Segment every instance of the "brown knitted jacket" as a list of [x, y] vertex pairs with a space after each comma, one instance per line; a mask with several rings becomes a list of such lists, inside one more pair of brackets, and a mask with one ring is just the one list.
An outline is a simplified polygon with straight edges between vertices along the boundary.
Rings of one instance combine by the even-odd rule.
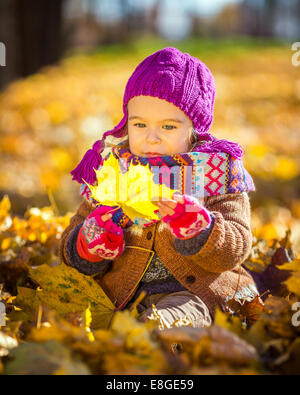
[[[151, 261], [151, 250], [154, 249], [165, 266], [184, 287], [200, 297], [205, 303], [213, 315], [217, 304], [223, 309], [227, 300], [234, 296], [236, 292], [242, 292], [255, 289], [255, 285], [253, 279], [241, 265], [249, 255], [252, 243], [252, 237], [250, 223], [250, 203], [247, 193], [229, 194], [205, 198], [204, 204], [215, 216], [215, 222], [207, 240], [197, 253], [187, 251], [179, 253], [177, 247], [181, 240], [174, 239], [167, 226], [163, 221], [145, 227], [134, 225], [124, 230], [125, 250], [116, 260], [110, 261], [105, 271], [94, 277], [118, 309], [124, 308], [132, 296]], [[79, 224], [95, 209], [91, 204], [84, 200], [80, 205], [76, 213], [71, 219], [70, 224], [63, 233], [60, 245], [60, 257], [63, 262], [72, 266], [72, 262], [67, 253], [66, 245], [71, 232]]]

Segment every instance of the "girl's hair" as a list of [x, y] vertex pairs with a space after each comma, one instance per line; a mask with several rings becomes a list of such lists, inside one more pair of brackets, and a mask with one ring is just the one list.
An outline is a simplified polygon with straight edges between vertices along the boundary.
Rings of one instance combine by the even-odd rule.
[[198, 137], [195, 129], [193, 127], [192, 129], [190, 141], [190, 143], [191, 147], [190, 145], [189, 151], [193, 151], [197, 146], [201, 144], [201, 143], [198, 139]]

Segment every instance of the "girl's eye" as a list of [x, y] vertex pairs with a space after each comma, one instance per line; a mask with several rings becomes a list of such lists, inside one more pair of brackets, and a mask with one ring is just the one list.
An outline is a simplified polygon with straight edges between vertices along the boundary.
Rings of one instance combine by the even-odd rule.
[[[173, 130], [173, 129], [176, 129], [176, 127], [172, 125], [163, 125], [165, 126], [168, 127], [168, 129], [167, 130]], [[169, 128], [171, 128], [169, 129]]]
[[[167, 127], [167, 130], [171, 130], [176, 129], [176, 126], [170, 125], [165, 125], [162, 127]], [[134, 126], [136, 126], [140, 128], [141, 127], [145, 127], [147, 126], [143, 123], [135, 123]], [[141, 125], [143, 126], [140, 126]]]

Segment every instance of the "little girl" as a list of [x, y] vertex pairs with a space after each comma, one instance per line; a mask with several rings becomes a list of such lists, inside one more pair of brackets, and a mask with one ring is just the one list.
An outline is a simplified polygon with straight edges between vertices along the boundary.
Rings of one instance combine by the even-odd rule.
[[[123, 103], [124, 116], [117, 126], [103, 135], [84, 156], [81, 162], [71, 173], [74, 179], [80, 183], [83, 200], [63, 234], [60, 246], [60, 256], [62, 261], [87, 275], [92, 275], [99, 284], [118, 310], [130, 307], [143, 290], [146, 295], [137, 306], [140, 321], [147, 321], [152, 313], [152, 303], [156, 306], [167, 328], [175, 321], [186, 317], [195, 327], [202, 327], [211, 325], [216, 306], [228, 311], [226, 302], [232, 298], [255, 297], [258, 293], [252, 278], [242, 266], [251, 251], [252, 237], [250, 223], [250, 206], [248, 192], [255, 189], [252, 179], [243, 166], [242, 159], [243, 151], [237, 143], [217, 139], [207, 132], [212, 124], [215, 93], [214, 78], [206, 65], [198, 59], [173, 47], [167, 47], [152, 54], [139, 64], [127, 82]], [[168, 172], [173, 166], [189, 166], [192, 170], [187, 177], [183, 171], [179, 183], [182, 193], [174, 193], [171, 198], [158, 202], [158, 220], [146, 220], [142, 218], [130, 218], [117, 206], [112, 207], [101, 205], [92, 198], [87, 184], [96, 185], [95, 169], [101, 168], [104, 161], [100, 153], [109, 146], [105, 140], [107, 136], [124, 139], [117, 145], [109, 153], [132, 164], [159, 166]], [[203, 189], [195, 187], [201, 175], [204, 179]], [[165, 182], [159, 177], [158, 183]]]

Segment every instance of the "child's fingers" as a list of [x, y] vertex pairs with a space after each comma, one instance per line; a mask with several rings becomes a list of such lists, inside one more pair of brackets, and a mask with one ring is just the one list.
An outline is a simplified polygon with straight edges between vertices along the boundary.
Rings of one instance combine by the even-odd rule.
[[164, 206], [165, 207], [159, 206], [159, 211], [162, 216], [163, 217], [167, 215], [172, 215], [174, 214], [174, 210], [172, 208]]
[[158, 206], [161, 207], [169, 208], [174, 209], [176, 207], [177, 203], [176, 201], [172, 200], [168, 200], [166, 201], [162, 201], [158, 202]]
[[174, 193], [172, 197], [173, 199], [174, 200], [182, 204], [184, 203], [184, 198], [181, 194], [177, 193]]
[[112, 214], [110, 213], [106, 214], [105, 214], [101, 216], [102, 221], [105, 222], [110, 219], [112, 218]]
[[159, 211], [162, 217], [166, 216], [167, 214], [165, 210], [163, 209], [165, 208], [161, 208], [160, 206]]

